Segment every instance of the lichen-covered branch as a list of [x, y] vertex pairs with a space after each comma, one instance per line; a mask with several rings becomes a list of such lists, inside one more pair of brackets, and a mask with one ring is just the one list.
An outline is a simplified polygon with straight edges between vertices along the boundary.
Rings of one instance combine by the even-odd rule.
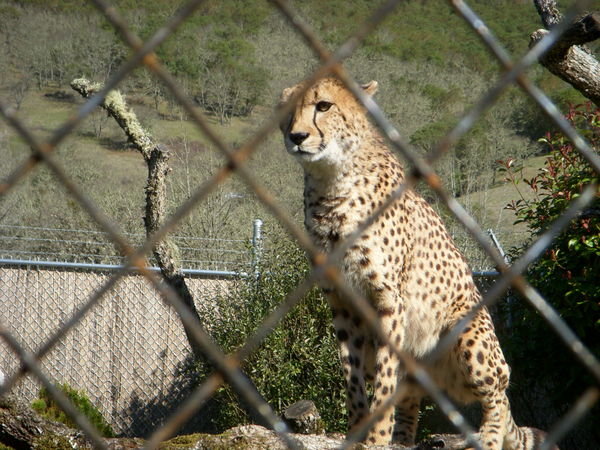
[[562, 15], [558, 9], [555, 0], [534, 0], [534, 3], [540, 17], [544, 26], [548, 29], [557, 24], [561, 21]]
[[[146, 190], [146, 202], [144, 222], [147, 235], [149, 236], [159, 229], [165, 220], [167, 208], [167, 191], [166, 178], [171, 169], [168, 163], [169, 157], [169, 151], [165, 146], [155, 143], [151, 136], [140, 124], [135, 113], [127, 107], [125, 100], [119, 91], [110, 91], [101, 105], [123, 130], [131, 143], [142, 155], [147, 165], [148, 171]], [[182, 272], [178, 247], [166, 236], [154, 249], [154, 255], [165, 279], [176, 291], [198, 320], [201, 320]], [[101, 85], [82, 78], [71, 81], [71, 87], [85, 98], [89, 98], [101, 89]], [[190, 344], [195, 355], [199, 357], [202, 353], [186, 329]]]
[[[570, 84], [597, 105], [600, 106], [600, 62], [582, 45], [600, 38], [600, 13], [592, 13], [581, 18], [572, 24], [553, 47], [541, 60], [541, 64], [554, 74]], [[533, 0], [545, 28], [551, 28], [562, 20], [562, 16], [559, 11], [554, 0]], [[543, 29], [532, 32], [530, 46], [534, 45], [550, 31]]]

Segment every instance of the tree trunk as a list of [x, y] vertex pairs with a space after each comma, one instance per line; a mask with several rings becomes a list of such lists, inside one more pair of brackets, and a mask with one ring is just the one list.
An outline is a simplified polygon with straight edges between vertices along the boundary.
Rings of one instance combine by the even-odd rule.
[[[554, 74], [570, 84], [598, 106], [600, 107], [600, 64], [587, 48], [582, 45], [600, 38], [600, 13], [596, 12], [585, 16], [573, 23], [559, 39], [548, 53], [542, 57], [540, 63]], [[562, 17], [556, 6], [556, 2], [552, 0], [533, 0], [543, 23], [547, 28], [551, 28], [561, 21]], [[530, 46], [534, 45], [544, 37], [550, 31], [542, 29], [531, 34]]]
[[[167, 191], [166, 178], [171, 169], [168, 163], [170, 155], [167, 148], [162, 145], [154, 143], [153, 139], [141, 126], [136, 116], [127, 106], [124, 99], [118, 91], [113, 91], [106, 96], [101, 105], [117, 122], [126, 134], [133, 145], [142, 155], [148, 167], [148, 175], [146, 189], [146, 204], [144, 222], [148, 237], [159, 229], [165, 220], [167, 208]], [[170, 238], [165, 237], [154, 247], [154, 255], [165, 280], [177, 293], [190, 310], [195, 318], [201, 323], [200, 316], [195, 305], [193, 297], [185, 281], [180, 263], [178, 247]], [[101, 89], [101, 85], [91, 83], [85, 79], [78, 79], [71, 82], [71, 87], [84, 97], [89, 98]], [[188, 341], [196, 358], [203, 358], [203, 353], [192, 337], [190, 330], [184, 326]]]

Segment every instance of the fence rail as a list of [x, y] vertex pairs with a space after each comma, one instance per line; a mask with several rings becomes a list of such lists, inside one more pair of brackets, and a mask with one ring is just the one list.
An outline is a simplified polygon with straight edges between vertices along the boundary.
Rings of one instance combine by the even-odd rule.
[[[64, 239], [69, 235], [88, 235], [106, 237], [105, 233], [94, 231], [7, 225], [0, 225], [0, 247], [0, 266], [32, 266], [37, 267], [112, 271], [124, 269], [125, 265], [94, 262], [83, 262], [89, 257], [96, 261], [105, 259], [120, 262], [124, 261], [124, 256], [89, 254], [85, 253], [83, 249], [89, 246], [108, 246], [113, 250], [110, 240], [98, 241]], [[244, 278], [248, 276], [248, 270], [255, 270], [255, 276], [259, 276], [261, 258], [269, 245], [263, 234], [263, 222], [260, 218], [253, 221], [252, 235], [250, 239], [229, 239], [176, 236], [172, 238], [176, 244], [189, 241], [199, 241], [218, 246], [218, 248], [193, 248], [177, 245], [183, 255], [194, 255], [188, 251], [206, 252], [207, 260], [195, 259], [188, 259], [184, 256], [180, 261], [183, 267], [182, 271], [184, 275], [212, 278]], [[499, 275], [498, 271], [492, 268], [480, 268], [473, 268], [473, 276], [487, 278]], [[493, 244], [507, 262], [508, 260], [496, 232], [489, 228], [487, 232]], [[460, 236], [452, 236], [464, 253], [468, 246], [473, 246], [473, 242], [465, 242], [468, 236], [462, 232]], [[33, 252], [27, 250], [33, 242], [35, 246], [39, 242], [47, 243], [55, 251]], [[232, 254], [240, 256], [238, 260], [224, 261], [217, 256], [224, 254]], [[64, 253], [64, 244], [78, 244], [73, 253]], [[22, 232], [27, 237], [7, 235], [6, 230], [16, 230]], [[233, 267], [236, 270], [216, 270], [211, 267]], [[155, 265], [148, 268], [156, 273], [161, 269]], [[57, 233], [61, 238], [48, 236], [45, 233]], [[129, 235], [139, 240], [142, 239], [142, 235]], [[151, 262], [155, 262], [152, 257]]]
[[[39, 328], [45, 343], [36, 349], [24, 344], [19, 333], [7, 327], [20, 312], [13, 310], [0, 320], [0, 335], [7, 352], [16, 355], [24, 371], [13, 369], [0, 387], [0, 394], [6, 393], [22, 382], [25, 372], [38, 380], [73, 419], [94, 446], [106, 449], [106, 444], [86, 418], [81, 415], [51, 381], [54, 375], [46, 364], [53, 354], [84, 333], [94, 338], [94, 329], [111, 327], [104, 315], [95, 322], [89, 311], [102, 307], [123, 308], [125, 298], [112, 303], [106, 299], [127, 277], [130, 269], [138, 270], [144, 283], [177, 312], [169, 320], [179, 317], [192, 339], [214, 363], [218, 376], [209, 377], [184, 403], [186, 407], [170, 414], [165, 422], [155, 428], [146, 445], [151, 448], [178, 429], [179, 424], [200, 408], [224, 380], [232, 386], [250, 409], [276, 432], [291, 449], [298, 447], [284, 422], [265, 401], [248, 378], [240, 370], [240, 363], [314, 283], [325, 280], [334, 284], [352, 306], [366, 314], [364, 318], [376, 334], [378, 327], [373, 310], [360, 295], [340, 283], [335, 267], [343, 249], [323, 258], [303, 230], [274, 200], [274, 196], [261, 185], [245, 163], [291, 108], [292, 104], [285, 105], [237, 149], [231, 149], [217, 134], [152, 52], [203, 4], [201, 0], [188, 1], [146, 42], [137, 37], [117, 10], [104, 0], [91, 1], [132, 50], [132, 54], [108, 79], [101, 91], [87, 101], [45, 140], [41, 140], [5, 105], [0, 102], [0, 114], [31, 148], [33, 154], [0, 183], [0, 196], [10, 196], [13, 187], [39, 164], [44, 164], [93, 219], [105, 235], [127, 255], [122, 268], [107, 276], [99, 285], [89, 289], [85, 281], [76, 280], [59, 289], [85, 289], [83, 302], [74, 305], [66, 315], [43, 323]], [[193, 193], [158, 231], [142, 243], [118, 232], [117, 227], [102, 215], [94, 204], [58, 164], [53, 153], [85, 118], [138, 66], [143, 66], [156, 76], [206, 137], [228, 161], [217, 173]], [[176, 292], [141, 261], [162, 238], [220, 183], [234, 173], [246, 183], [268, 210], [316, 262], [310, 275], [264, 323], [236, 355], [226, 355], [213, 343], [203, 325], [194, 320]], [[373, 9], [372, 15], [357, 27], [356, 32], [333, 53], [329, 52], [314, 32], [294, 11], [286, 0], [271, 0], [273, 7], [285, 17], [322, 62], [306, 79], [312, 82], [333, 71], [365, 106], [373, 120], [394, 147], [414, 168], [406, 183], [340, 247], [344, 249], [396, 199], [420, 180], [424, 181], [487, 255], [502, 274], [476, 309], [494, 303], [512, 286], [547, 320], [550, 330], [565, 342], [579, 364], [589, 372], [595, 383], [575, 402], [575, 408], [553, 425], [548, 436], [547, 447], [575, 426], [576, 420], [596, 403], [600, 376], [600, 363], [552, 308], [522, 275], [530, 263], [540, 256], [552, 241], [597, 195], [598, 185], [590, 183], [558, 220], [532, 244], [529, 250], [509, 267], [478, 224], [441, 185], [432, 164], [470, 130], [481, 116], [509, 86], [518, 85], [557, 125], [596, 172], [600, 174], [600, 157], [563, 117], [545, 94], [531, 83], [525, 72], [553, 46], [565, 31], [571, 18], [590, 5], [588, 1], [577, 1], [572, 12], [551, 30], [519, 60], [514, 61], [482, 21], [464, 1], [450, 1], [453, 7], [479, 37], [505, 70], [485, 94], [474, 100], [472, 108], [463, 115], [457, 126], [444, 137], [427, 159], [420, 158], [404, 140], [374, 101], [366, 97], [352, 78], [341, 65], [401, 2], [390, 0]], [[408, 360], [407, 369], [434, 399], [453, 424], [477, 447], [473, 429], [417, 362]], [[451, 344], [461, 330], [462, 322], [442, 339], [434, 353]], [[163, 383], [155, 370], [149, 370], [139, 375], [157, 386]], [[358, 429], [348, 436], [344, 446], [349, 447], [363, 430]], [[407, 356], [389, 342], [390, 349], [402, 358]], [[161, 332], [149, 329], [147, 339]], [[128, 354], [125, 359], [137, 359], [137, 354]], [[102, 342], [95, 342], [96, 348], [102, 348]], [[75, 357], [70, 349], [65, 356]], [[122, 320], [123, 316], [119, 314], [112, 317]]]

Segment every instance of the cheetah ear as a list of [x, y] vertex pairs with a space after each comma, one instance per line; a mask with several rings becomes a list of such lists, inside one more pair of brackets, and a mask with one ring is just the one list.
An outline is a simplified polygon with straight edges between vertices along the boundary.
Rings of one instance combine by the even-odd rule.
[[289, 99], [294, 93], [298, 88], [298, 84], [296, 86], [285, 88], [282, 93], [279, 100], [279, 105], [282, 105], [288, 101]]
[[[282, 92], [278, 103], [276, 109], [281, 110], [284, 106], [294, 94], [297, 89], [298, 89], [299, 85], [297, 85], [289, 88], [285, 88]], [[279, 125], [282, 132], [286, 133], [285, 132], [290, 122], [290, 114], [282, 119]]]
[[378, 88], [378, 82], [374, 80], [371, 81], [361, 86], [364, 91], [369, 95], [372, 96], [377, 92]]

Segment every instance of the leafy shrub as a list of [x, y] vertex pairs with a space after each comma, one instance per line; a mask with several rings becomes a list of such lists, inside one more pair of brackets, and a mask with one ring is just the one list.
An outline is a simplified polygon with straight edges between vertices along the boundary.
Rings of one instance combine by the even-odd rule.
[[[596, 356], [600, 353], [600, 234], [600, 194], [593, 201], [554, 241], [538, 261], [529, 267], [526, 276]], [[514, 321], [508, 337], [508, 357], [513, 360], [514, 372], [517, 376], [517, 390], [539, 392], [540, 387], [545, 390], [556, 411], [563, 412], [581, 393], [592, 379], [587, 370], [562, 346], [561, 341], [537, 313], [522, 302], [514, 305], [511, 313]], [[526, 223], [533, 237], [542, 233], [566, 210], [573, 199], [579, 196], [583, 188], [591, 182], [598, 182], [598, 176], [565, 136], [559, 133], [548, 133], [541, 141], [550, 152], [545, 165], [533, 178], [523, 180], [534, 195], [531, 201], [521, 191], [521, 198], [506, 206], [515, 212], [518, 223]], [[587, 104], [570, 108], [567, 118], [597, 151], [600, 147], [600, 111]], [[504, 171], [516, 186], [521, 177], [513, 159], [501, 162]], [[513, 251], [513, 256], [517, 256], [527, 248], [529, 242]], [[542, 346], [552, 350], [551, 354], [539, 351]]]
[[[75, 406], [96, 428], [103, 437], [114, 437], [115, 434], [111, 427], [106, 421], [101, 413], [96, 406], [92, 404], [88, 397], [84, 392], [75, 390], [65, 383], [58, 387], [70, 400]], [[40, 414], [48, 419], [62, 423], [70, 427], [76, 427], [76, 424], [63, 411], [49, 394], [46, 388], [41, 388], [37, 399], [32, 402], [32, 408]]]
[[[595, 201], [561, 233], [539, 261], [529, 269], [528, 275], [531, 282], [543, 292], [580, 337], [591, 344], [598, 342], [595, 338], [600, 337], [600, 321], [588, 320], [599, 315], [600, 284], [592, 281], [600, 278], [600, 198], [596, 197]], [[562, 133], [546, 134], [540, 141], [548, 147], [549, 153], [545, 166], [533, 177], [524, 181], [533, 192], [535, 198], [529, 202], [523, 197], [507, 206], [517, 215], [517, 223], [525, 223], [534, 237], [541, 234], [567, 209], [571, 201], [578, 196], [585, 185], [598, 180], [598, 176]], [[567, 117], [597, 150], [600, 146], [600, 111], [588, 105], [571, 109]], [[531, 319], [527, 314], [522, 319]]]
[[[298, 400], [305, 399], [314, 401], [324, 421], [327, 431], [345, 431], [345, 390], [337, 353], [337, 346], [328, 305], [325, 299], [317, 288], [313, 288], [280, 323], [264, 341], [242, 364], [242, 368], [271, 406], [279, 412]], [[266, 316], [281, 303], [284, 299], [308, 274], [309, 266], [303, 252], [287, 240], [276, 249], [271, 249], [270, 256], [261, 269], [262, 276], [256, 281], [243, 284], [235, 295], [221, 302], [212, 338], [227, 352], [233, 352], [245, 343], [248, 336], [252, 335]], [[251, 421], [233, 390], [225, 384], [207, 405], [208, 410], [201, 413], [211, 417], [210, 431], [218, 432], [233, 426]], [[208, 362], [199, 362], [197, 366], [200, 381], [214, 370]]]

